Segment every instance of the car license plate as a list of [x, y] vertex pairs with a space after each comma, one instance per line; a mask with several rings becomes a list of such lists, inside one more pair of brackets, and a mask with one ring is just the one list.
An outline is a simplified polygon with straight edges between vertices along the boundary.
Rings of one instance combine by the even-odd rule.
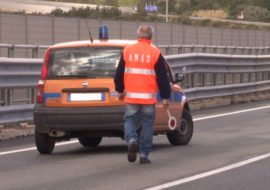
[[105, 100], [105, 96], [104, 93], [70, 93], [68, 99], [68, 101], [103, 101]]

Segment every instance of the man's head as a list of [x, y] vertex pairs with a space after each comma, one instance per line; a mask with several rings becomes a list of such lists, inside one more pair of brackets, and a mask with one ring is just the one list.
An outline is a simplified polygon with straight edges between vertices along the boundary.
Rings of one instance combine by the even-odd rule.
[[142, 39], [140, 38], [151, 40], [154, 32], [154, 30], [151, 26], [147, 25], [141, 25], [137, 30], [137, 35], [138, 39]]

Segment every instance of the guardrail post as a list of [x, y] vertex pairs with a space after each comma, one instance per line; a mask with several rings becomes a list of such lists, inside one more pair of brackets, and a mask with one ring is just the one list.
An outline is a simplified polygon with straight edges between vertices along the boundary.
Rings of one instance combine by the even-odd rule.
[[202, 82], [201, 83], [202, 87], [205, 87], [205, 83], [206, 77], [205, 75], [208, 73], [201, 73], [201, 78]]
[[255, 55], [259, 55], [260, 53], [260, 52], [259, 48], [256, 48], [255, 51]]
[[244, 83], [244, 74], [242, 73], [240, 73], [240, 82], [241, 84]]
[[243, 55], [247, 55], [247, 52], [248, 48], [247, 47], [243, 47]]
[[266, 47], [263, 47], [262, 51], [263, 50], [262, 54], [263, 52], [263, 55], [266, 55], [267, 53]]
[[32, 49], [32, 58], [38, 58], [38, 46], [36, 46], [36, 47]]
[[236, 47], [236, 53], [237, 55], [241, 55], [241, 47]]
[[2, 89], [0, 89], [0, 94], [1, 92], [0, 97], [0, 106], [3, 106], [5, 102], [4, 99], [5, 95], [4, 94], [4, 90]]
[[213, 73], [213, 85], [216, 86], [216, 73]]
[[165, 47], [165, 55], [169, 55], [170, 47], [168, 46], [169, 47]]
[[252, 51], [253, 53], [252, 48], [251, 46], [249, 49], [248, 47], [248, 54], [251, 55], [252, 55]]
[[270, 47], [266, 47], [266, 54], [270, 54]]
[[252, 82], [252, 73], [248, 73], [248, 81], [249, 83]]
[[223, 48], [223, 52], [224, 54], [228, 54], [228, 47], [227, 46]]
[[30, 95], [30, 99], [32, 104], [36, 103], [35, 102], [36, 93], [36, 89], [35, 88], [31, 88]]
[[7, 88], [5, 89], [4, 90], [4, 106], [7, 106], [8, 104], [8, 100], [9, 102], [8, 97], [8, 93], [9, 95], [8, 90]]
[[215, 47], [217, 46], [213, 47], [213, 53], [215, 53], [216, 55], [217, 51], [217, 47]]
[[7, 100], [7, 106], [9, 106], [13, 104], [13, 89], [7, 89], [7, 98], [6, 96]]
[[223, 79], [223, 85], [227, 84], [226, 83], [226, 73], [222, 73]]
[[193, 76], [195, 76], [191, 73], [189, 73], [188, 76], [189, 76], [188, 81], [189, 88], [192, 88], [193, 86]]
[[244, 47], [244, 55], [247, 55], [248, 53], [248, 48], [246, 47]]
[[232, 53], [235, 54], [237, 54], [237, 47], [233, 47], [232, 49]]
[[190, 52], [193, 53], [195, 52], [195, 46], [194, 45], [190, 48]]
[[205, 53], [206, 53], [207, 49], [207, 47], [205, 46], [202, 47], [202, 52]]
[[183, 54], [183, 48], [184, 47], [180, 46], [178, 48], [178, 54]]
[[10, 58], [14, 58], [15, 45], [14, 44], [10, 47], [8, 47], [8, 57]]

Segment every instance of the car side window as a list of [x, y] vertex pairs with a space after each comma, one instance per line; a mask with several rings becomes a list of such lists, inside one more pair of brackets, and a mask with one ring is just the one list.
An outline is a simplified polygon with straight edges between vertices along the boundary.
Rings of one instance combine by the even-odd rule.
[[165, 63], [166, 73], [168, 78], [171, 84], [172, 83], [173, 83], [174, 80], [173, 77], [171, 70], [167, 62], [165, 60], [164, 65]]

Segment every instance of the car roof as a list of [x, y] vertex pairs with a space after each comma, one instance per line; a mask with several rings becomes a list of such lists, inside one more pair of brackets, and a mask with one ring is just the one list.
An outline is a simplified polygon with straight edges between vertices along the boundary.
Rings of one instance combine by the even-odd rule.
[[136, 40], [94, 40], [92, 43], [90, 40], [86, 40], [84, 41], [76, 41], [61, 43], [56, 44], [51, 46], [50, 49], [66, 48], [71, 47], [84, 47], [99, 46], [106, 47], [110, 46], [113, 47], [125, 47], [125, 46], [133, 44], [137, 42]]

